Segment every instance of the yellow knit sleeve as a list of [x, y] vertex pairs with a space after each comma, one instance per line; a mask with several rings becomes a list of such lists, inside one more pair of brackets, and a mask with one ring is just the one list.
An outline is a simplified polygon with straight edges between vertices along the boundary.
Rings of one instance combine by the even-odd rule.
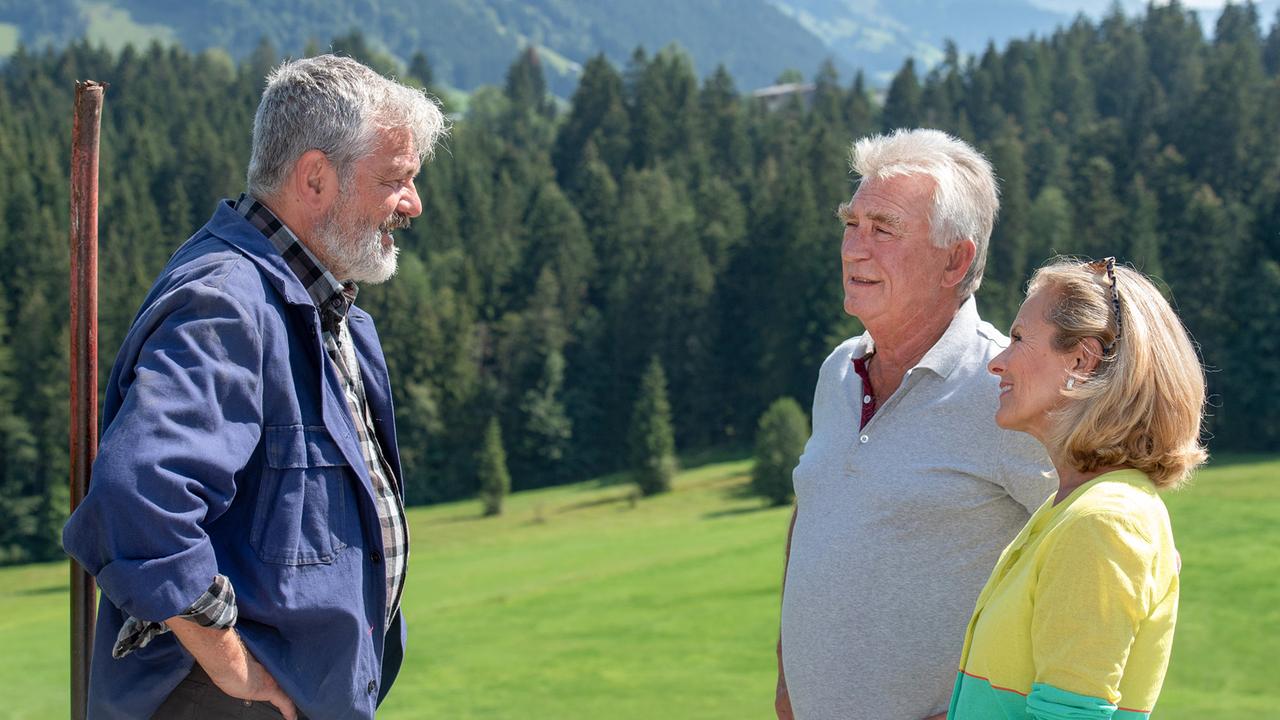
[[1148, 615], [1153, 601], [1155, 546], [1135, 524], [1117, 512], [1094, 512], [1067, 519], [1045, 541], [1035, 588], [1031, 636], [1035, 681], [1064, 690], [1116, 702], [1120, 697], [1119, 687], [1139, 625]]

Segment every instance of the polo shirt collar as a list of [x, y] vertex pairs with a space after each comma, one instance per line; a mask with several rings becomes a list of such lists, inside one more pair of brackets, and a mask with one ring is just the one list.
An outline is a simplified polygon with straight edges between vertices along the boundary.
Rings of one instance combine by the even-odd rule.
[[979, 321], [975, 298], [971, 295], [961, 305], [944, 334], [924, 356], [916, 366], [932, 371], [944, 379], [952, 373], [971, 346]]
[[[976, 299], [971, 295], [961, 305], [943, 335], [926, 353], [915, 367], [929, 370], [946, 379], [958, 365], [970, 346], [980, 320], [976, 307]], [[874, 339], [865, 331], [854, 348], [853, 359], [864, 358], [875, 352]]]

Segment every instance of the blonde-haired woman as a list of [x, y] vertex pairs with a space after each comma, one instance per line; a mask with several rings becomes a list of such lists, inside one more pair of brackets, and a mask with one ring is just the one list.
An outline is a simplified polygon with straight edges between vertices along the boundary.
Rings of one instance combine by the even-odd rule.
[[966, 636], [948, 720], [1017, 718], [1092, 720], [1147, 718], [1155, 703], [1168, 665], [1177, 610], [1179, 561], [1167, 512], [1157, 491], [1179, 486], [1207, 456], [1199, 441], [1204, 391], [1203, 371], [1189, 337], [1168, 303], [1146, 277], [1109, 259], [1096, 262], [1058, 261], [1039, 270], [1030, 283], [1027, 297], [1012, 327], [1010, 346], [990, 362], [989, 370], [1001, 378], [997, 425], [1031, 434], [1047, 448], [1058, 473], [1059, 487], [1003, 553], [977, 602]]

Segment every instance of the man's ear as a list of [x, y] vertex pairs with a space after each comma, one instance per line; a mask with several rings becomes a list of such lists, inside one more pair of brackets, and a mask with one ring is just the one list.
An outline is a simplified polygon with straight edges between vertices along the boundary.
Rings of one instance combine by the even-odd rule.
[[315, 217], [319, 216], [328, 211], [338, 194], [338, 180], [336, 169], [325, 153], [317, 149], [311, 149], [304, 153], [295, 163], [290, 179], [290, 188], [297, 203]]
[[960, 285], [976, 257], [976, 245], [970, 240], [964, 239], [952, 244], [948, 250], [948, 258], [943, 277], [943, 287], [952, 288]]

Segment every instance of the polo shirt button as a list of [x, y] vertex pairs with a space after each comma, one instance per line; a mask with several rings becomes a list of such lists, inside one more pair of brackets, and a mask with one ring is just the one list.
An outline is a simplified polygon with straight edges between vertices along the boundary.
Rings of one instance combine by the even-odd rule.
[[249, 700], [243, 700], [243, 705], [246, 707], [251, 707], [253, 704], [253, 702]]
[[860, 442], [866, 444], [869, 440], [869, 439], [868, 435], [864, 434], [860, 436]]
[[868, 394], [869, 395], [864, 395], [863, 400], [864, 404], [868, 404], [870, 403], [872, 399], [870, 395]]
[[377, 686], [375, 680], [369, 680], [367, 687], [367, 693], [371, 694], [375, 693]]
[[371, 561], [375, 564], [378, 564], [382, 562], [382, 557], [380, 553], [376, 551], [373, 551], [370, 556]]

